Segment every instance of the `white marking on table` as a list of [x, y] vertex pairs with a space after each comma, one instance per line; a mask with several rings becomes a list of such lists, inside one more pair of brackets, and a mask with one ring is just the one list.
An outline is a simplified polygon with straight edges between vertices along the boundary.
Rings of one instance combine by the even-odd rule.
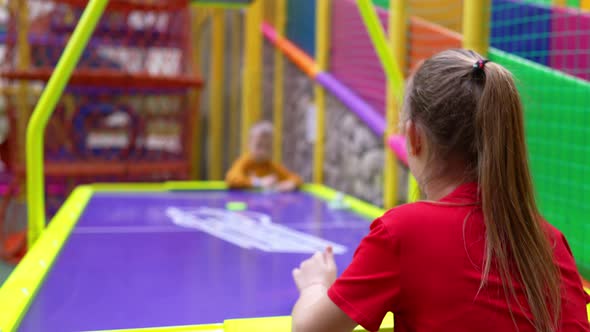
[[309, 234], [292, 229], [286, 226], [273, 223], [270, 217], [266, 214], [250, 211], [236, 212], [206, 207], [189, 209], [174, 207], [168, 207], [165, 212], [175, 225], [187, 228], [196, 229], [245, 249], [257, 249], [265, 252], [282, 253], [313, 253], [324, 250], [328, 246], [332, 246], [335, 254], [344, 254], [347, 250], [346, 246]]

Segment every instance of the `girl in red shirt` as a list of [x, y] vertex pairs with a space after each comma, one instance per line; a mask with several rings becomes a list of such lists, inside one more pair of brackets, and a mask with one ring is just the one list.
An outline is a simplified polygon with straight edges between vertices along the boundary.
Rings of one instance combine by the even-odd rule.
[[294, 280], [301, 293], [293, 311], [293, 331], [350, 331], [358, 324], [371, 331], [377, 331], [387, 311], [394, 312], [396, 332], [413, 331], [590, 331], [586, 310], [589, 297], [585, 292], [570, 249], [564, 236], [541, 218], [536, 203], [527, 159], [522, 106], [511, 73], [501, 66], [487, 61], [473, 51], [447, 50], [425, 61], [409, 81], [403, 109], [403, 128], [406, 136], [410, 167], [428, 200], [395, 208], [373, 222], [369, 235], [360, 244], [349, 267], [336, 280], [336, 268], [331, 250], [316, 254], [293, 271]]

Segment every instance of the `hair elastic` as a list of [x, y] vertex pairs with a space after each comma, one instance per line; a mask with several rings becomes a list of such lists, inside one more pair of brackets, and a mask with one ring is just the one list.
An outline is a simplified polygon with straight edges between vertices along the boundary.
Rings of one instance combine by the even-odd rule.
[[485, 60], [481, 59], [483, 60], [478, 60], [473, 66], [474, 69], [484, 70], [485, 66], [489, 61], [490, 60]]

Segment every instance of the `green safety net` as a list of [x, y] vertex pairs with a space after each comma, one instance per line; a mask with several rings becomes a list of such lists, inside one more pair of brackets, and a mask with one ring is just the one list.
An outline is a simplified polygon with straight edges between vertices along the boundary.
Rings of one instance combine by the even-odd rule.
[[[540, 4], [551, 6], [554, 2], [554, 0], [524, 0], [524, 2]], [[569, 7], [573, 7], [578, 8], [580, 7], [580, 0], [567, 0], [565, 4]]]
[[508, 68], [515, 76], [525, 109], [526, 128], [530, 162], [539, 205], [544, 217], [566, 235], [581, 272], [586, 278], [590, 278], [590, 223], [586, 220], [590, 214], [590, 148], [590, 108], [590, 82], [575, 78], [560, 72], [513, 55], [493, 49], [488, 56], [491, 60]]

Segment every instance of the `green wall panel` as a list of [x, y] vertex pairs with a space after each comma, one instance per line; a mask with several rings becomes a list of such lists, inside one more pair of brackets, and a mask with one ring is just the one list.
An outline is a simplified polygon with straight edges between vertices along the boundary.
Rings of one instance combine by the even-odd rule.
[[373, 0], [373, 3], [381, 7], [385, 8], [389, 8], [389, 6], [390, 0]]
[[[548, 5], [552, 5], [553, 1], [554, 0], [524, 0], [524, 2], [540, 4]], [[567, 6], [572, 7], [579, 8], [580, 6], [580, 0], [567, 0]]]
[[590, 278], [590, 184], [590, 82], [571, 77], [524, 59], [492, 48], [489, 55], [489, 59], [506, 67], [515, 75], [524, 106], [529, 155], [537, 196], [541, 211], [546, 218], [566, 235], [582, 274], [588, 279]]

